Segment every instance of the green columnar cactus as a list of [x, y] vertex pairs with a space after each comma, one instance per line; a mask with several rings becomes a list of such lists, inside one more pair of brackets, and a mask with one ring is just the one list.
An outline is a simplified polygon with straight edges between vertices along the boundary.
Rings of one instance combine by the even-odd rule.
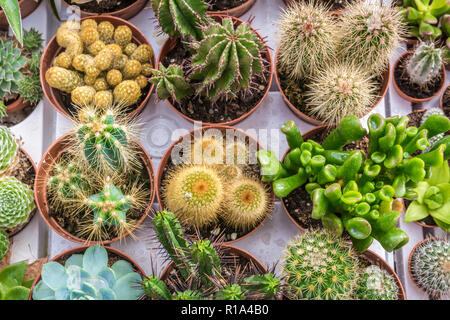
[[243, 290], [241, 286], [237, 284], [228, 284], [228, 285], [217, 293], [216, 292], [215, 299], [218, 300], [245, 300], [245, 295]]
[[155, 275], [151, 275], [142, 280], [141, 285], [146, 295], [147, 296], [153, 299], [158, 300], [171, 300], [172, 296], [164, 281], [158, 279]]
[[398, 300], [398, 295], [399, 289], [395, 280], [395, 278], [386, 271], [375, 265], [371, 265], [363, 270], [361, 278], [359, 282], [359, 289], [357, 293], [358, 298], [365, 300]]
[[274, 274], [270, 273], [263, 275], [253, 275], [244, 279], [244, 284], [242, 285], [246, 293], [251, 292], [256, 292], [261, 295], [263, 299], [271, 299], [277, 295], [280, 291], [281, 287], [281, 283], [280, 279], [276, 278]]
[[193, 93], [193, 90], [187, 82], [181, 67], [177, 65], [171, 65], [166, 68], [160, 62], [158, 70], [152, 70], [152, 78], [149, 80], [156, 85], [157, 90], [158, 98], [162, 100], [170, 98], [175, 101], [179, 101]]
[[22, 261], [8, 266], [4, 268], [0, 271], [0, 300], [28, 300], [30, 293], [30, 288], [33, 283], [33, 279], [25, 279], [26, 272], [28, 266], [26, 261]]
[[335, 300], [352, 299], [358, 287], [359, 262], [355, 252], [340, 239], [328, 232], [322, 231], [309, 231], [298, 236], [287, 246], [283, 259], [282, 266], [282, 272], [285, 277], [286, 294], [289, 299], [302, 299], [311, 300], [316, 299]]
[[35, 209], [33, 192], [29, 187], [13, 177], [4, 177], [0, 179], [0, 228], [13, 228], [27, 221], [31, 211]]
[[409, 79], [413, 83], [421, 86], [425, 86], [431, 82], [435, 81], [435, 79], [439, 76], [443, 62], [442, 59], [442, 49], [438, 48], [437, 49], [433, 43], [426, 43], [422, 42], [416, 49], [410, 58], [407, 62], [406, 69]]
[[445, 240], [431, 239], [423, 243], [413, 252], [410, 265], [413, 276], [419, 286], [429, 293], [436, 296], [445, 295], [450, 294], [450, 242]]
[[4, 230], [0, 229], [0, 262], [6, 254], [9, 248], [9, 244], [10, 244], [8, 235], [7, 234]]
[[48, 185], [52, 193], [56, 194], [58, 199], [63, 202], [67, 200], [70, 200], [78, 198], [82, 195], [82, 193], [89, 189], [89, 182], [86, 176], [80, 170], [75, 163], [58, 163], [53, 166], [53, 171], [48, 181]]
[[24, 78], [20, 70], [26, 66], [27, 60], [24, 56], [21, 55], [21, 50], [16, 46], [12, 40], [0, 40], [0, 70], [2, 70], [2, 75], [0, 78], [0, 100], [5, 100], [9, 95], [18, 93], [19, 87], [19, 83]]
[[236, 96], [241, 90], [251, 90], [254, 77], [258, 74], [262, 74], [264, 67], [264, 59], [261, 53], [263, 49], [264, 45], [257, 35], [251, 28], [248, 23], [243, 23], [236, 27], [231, 18], [224, 18], [221, 24], [212, 22], [204, 27], [204, 36], [202, 40], [195, 44], [197, 53], [192, 57], [192, 66], [193, 70], [190, 76], [191, 80], [200, 82], [197, 88], [197, 93], [204, 95], [213, 101], [222, 98], [230, 99]]
[[191, 36], [198, 40], [202, 39], [202, 32], [200, 26], [206, 19], [207, 4], [201, 0], [152, 0], [152, 7], [163, 31], [172, 36], [182, 35], [183, 36]]
[[209, 282], [209, 278], [217, 276], [221, 274], [220, 258], [217, 252], [209, 240], [199, 240], [191, 245], [190, 253], [192, 261], [197, 267], [197, 271], [200, 277], [207, 283]]
[[13, 134], [4, 126], [0, 126], [0, 176], [4, 174], [13, 164], [17, 154], [19, 147]]
[[337, 39], [334, 34], [335, 28], [335, 23], [333, 17], [327, 11], [326, 7], [319, 2], [294, 2], [282, 15], [279, 23], [280, 29], [280, 34], [279, 65], [280, 69], [290, 77], [297, 80], [310, 76], [331, 59], [337, 48]]
[[172, 299], [175, 300], [203, 300], [203, 297], [198, 293], [200, 292], [189, 290], [187, 290], [183, 292], [178, 292], [174, 295]]
[[387, 5], [382, 6], [378, 3], [364, 3], [360, 0], [350, 5], [344, 10], [340, 25], [339, 52], [343, 58], [350, 63], [354, 63], [360, 66], [367, 71], [379, 75], [384, 72], [390, 59], [399, 45], [402, 38], [405, 33], [405, 25], [398, 9]]

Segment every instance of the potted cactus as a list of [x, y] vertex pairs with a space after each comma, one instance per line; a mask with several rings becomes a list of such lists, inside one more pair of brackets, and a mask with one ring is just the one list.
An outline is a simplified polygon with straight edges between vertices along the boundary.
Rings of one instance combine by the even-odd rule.
[[[144, 9], [146, 4], [148, 0], [62, 0], [63, 4], [67, 6], [78, 6], [80, 9], [82, 17], [92, 17], [98, 15], [109, 15], [117, 17], [123, 19], [127, 20], [132, 18]], [[50, 0], [53, 2], [56, 0]]]
[[450, 292], [450, 245], [449, 241], [444, 239], [429, 238], [420, 242], [414, 247], [409, 256], [408, 265], [409, 274], [413, 282], [420, 288], [435, 299], [439, 299], [449, 294]]
[[[242, 120], [256, 109], [267, 94], [271, 83], [271, 58], [270, 53], [263, 39], [249, 24], [236, 18], [216, 15], [211, 18], [206, 14], [206, 4], [202, 1], [203, 5], [184, 8], [187, 12], [191, 11], [196, 13], [186, 24], [179, 17], [168, 16], [156, 8], [155, 12], [162, 30], [171, 36], [163, 45], [158, 61], [158, 69], [153, 71], [152, 83], [156, 84], [159, 100], [167, 99], [168, 103], [182, 116], [191, 121], [202, 121], [204, 125], [215, 124], [233, 124]], [[214, 57], [207, 53], [214, 52]], [[229, 59], [229, 54], [235, 58]]]
[[45, 95], [56, 110], [66, 117], [76, 117], [77, 110], [76, 105], [81, 106], [93, 103], [106, 108], [113, 104], [122, 106], [123, 111], [133, 117], [143, 110], [150, 96], [153, 86], [149, 84], [147, 79], [155, 62], [153, 50], [145, 36], [133, 25], [122, 19], [110, 16], [98, 16], [81, 19], [81, 24], [77, 21], [71, 21], [64, 23], [60, 26], [56, 35], [50, 41], [43, 54], [40, 77]]
[[395, 273], [385, 261], [372, 252], [368, 251], [359, 256], [347, 243], [329, 232], [313, 230], [300, 235], [293, 239], [287, 247], [281, 260], [281, 273], [283, 277], [283, 295], [289, 300], [405, 300], [405, 294], [401, 283]]
[[31, 113], [42, 98], [42, 90], [39, 78], [39, 69], [43, 39], [41, 33], [32, 28], [24, 32], [23, 37], [23, 45], [20, 45], [18, 41], [11, 37], [0, 37], [0, 69], [7, 73], [0, 79], [0, 124], [8, 126], [8, 127], [16, 124], [23, 120]]
[[267, 184], [262, 182], [254, 156], [254, 152], [261, 148], [257, 142], [246, 134], [231, 127], [205, 127], [193, 131], [182, 137], [172, 145], [164, 155], [159, 168], [157, 180], [158, 186], [157, 196], [161, 208], [165, 208], [177, 214], [189, 236], [196, 237], [198, 233], [205, 239], [215, 235], [223, 234], [227, 243], [233, 242], [248, 236], [262, 225], [271, 212], [274, 205], [275, 196]]
[[31, 219], [34, 214], [35, 205], [33, 195], [33, 186], [35, 179], [36, 169], [34, 163], [27, 153], [20, 147], [21, 142], [14, 137], [14, 136], [6, 127], [0, 126], [0, 226], [0, 261], [5, 255], [9, 247], [9, 238], [21, 231]]
[[135, 125], [119, 111], [120, 107], [104, 109], [92, 105], [79, 109], [80, 119], [74, 122], [75, 130], [58, 139], [45, 153], [38, 168], [35, 190], [37, 206], [43, 218], [55, 232], [70, 240], [81, 244], [99, 242], [106, 244], [120, 239], [132, 233], [144, 220], [153, 202], [155, 192], [153, 167], [150, 158], [135, 137]]
[[144, 276], [142, 269], [129, 257], [117, 249], [96, 245], [89, 247], [79, 247], [68, 250], [55, 257], [52, 261], [43, 265], [41, 274], [35, 281], [32, 290], [31, 298], [34, 300], [137, 300], [143, 295], [143, 291], [138, 285]]
[[255, 258], [248, 253], [235, 247], [217, 244], [213, 245], [209, 240], [199, 240], [192, 243], [186, 238], [182, 227], [175, 215], [170, 212], [165, 211], [156, 213], [153, 218], [153, 227], [162, 250], [165, 250], [172, 261], [166, 268], [159, 278], [155, 275], [149, 276], [142, 281], [142, 286], [147, 296], [157, 300], [234, 300], [257, 299], [274, 299], [280, 290], [280, 280], [271, 272], [267, 272], [265, 267]]
[[409, 101], [418, 103], [430, 100], [437, 96], [441, 92], [445, 85], [446, 81], [446, 74], [445, 67], [443, 63], [442, 53], [442, 49], [438, 48], [432, 43], [421, 42], [414, 51], [409, 51], [402, 55], [396, 62], [394, 68], [394, 87], [399, 95], [403, 98]]

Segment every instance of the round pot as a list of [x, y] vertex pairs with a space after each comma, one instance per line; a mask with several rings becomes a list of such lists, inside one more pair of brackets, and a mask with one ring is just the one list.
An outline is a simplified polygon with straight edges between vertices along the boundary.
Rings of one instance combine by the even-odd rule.
[[[84, 18], [88, 17], [91, 18], [100, 15], [108, 15], [116, 17], [127, 20], [137, 15], [137, 14], [143, 10], [147, 2], [147, 0], [136, 0], [136, 1], [127, 7], [124, 8], [119, 10], [106, 13], [95, 13], [82, 10], [80, 10], [81, 12], [81, 17]], [[63, 0], [62, 3], [68, 7], [71, 6], [70, 1], [71, 0]]]
[[442, 93], [440, 97], [440, 107], [442, 111], [444, 111], [445, 114], [445, 110], [443, 104], [443, 100], [445, 93], [450, 86], [450, 84], [448, 85], [447, 85], [445, 89]]
[[31, 103], [29, 102], [25, 102], [23, 98], [20, 98], [7, 105], [6, 106], [6, 110], [7, 114], [11, 114], [20, 111], [25, 108], [31, 105]]
[[395, 69], [396, 71], [400, 61], [408, 55], [412, 54], [412, 51], [407, 51], [407, 52], [401, 55], [395, 62], [393, 72], [394, 72], [393, 77], [393, 81], [394, 87], [397, 93], [404, 99], [411, 102], [416, 103], [420, 103], [428, 101], [438, 96], [443, 89], [445, 85], [446, 81], [446, 72], [445, 67], [446, 66], [442, 65], [443, 77], [442, 77], [440, 86], [439, 90], [432, 95], [432, 96], [425, 98], [415, 98], [408, 95], [401, 90], [398, 85], [395, 76]]
[[[78, 237], [70, 233], [59, 225], [55, 219], [49, 215], [50, 209], [50, 205], [48, 201], [47, 188], [47, 183], [51, 170], [51, 169], [60, 156], [68, 149], [70, 141], [70, 136], [74, 133], [70, 132], [61, 137], [52, 144], [43, 156], [39, 164], [36, 177], [34, 189], [36, 205], [43, 219], [50, 228], [62, 237], [70, 241], [87, 246], [98, 244], [106, 245], [125, 238], [128, 234], [108, 240], [102, 241], [88, 241]], [[150, 179], [153, 183], [148, 202], [145, 212], [130, 232], [131, 235], [142, 223], [150, 212], [155, 196], [154, 170], [151, 159], [141, 144], [137, 140], [133, 141], [137, 144], [141, 153], [141, 159], [145, 166]]]
[[[269, 93], [272, 82], [272, 75], [273, 71], [272, 62], [272, 58], [269, 50], [266, 45], [266, 51], [265, 53], [267, 62], [269, 63], [269, 81], [264, 95], [256, 105], [249, 111], [238, 118], [227, 122], [219, 123], [214, 123], [202, 122], [202, 125], [206, 126], [227, 125], [233, 125], [238, 123], [246, 118], [251, 114], [258, 108]], [[158, 68], [160, 63], [164, 60], [168, 53], [173, 50], [180, 40], [176, 37], [169, 37], [164, 43], [161, 49], [158, 59], [158, 64], [155, 66]], [[181, 112], [173, 105], [169, 99], [166, 99], [166, 101], [175, 112], [185, 119], [189, 121], [194, 123], [200, 121], [191, 118], [185, 115]], [[219, 21], [228, 16], [215, 14], [211, 16], [217, 21]], [[235, 17], [231, 17], [236, 25], [240, 25], [243, 21]], [[264, 39], [256, 30], [251, 27], [252, 31], [256, 33], [263, 43], [265, 43]]]
[[[30, 212], [28, 220], [24, 223], [12, 229], [11, 229], [7, 232], [9, 237], [11, 237], [17, 234], [21, 231], [27, 226], [34, 216], [36, 211], [36, 208]], [[35, 178], [35, 182], [36, 180], [36, 176], [37, 170], [36, 165], [30, 155], [22, 148], [21, 147], [18, 151], [23, 153], [31, 164], [34, 172]]]
[[[161, 190], [162, 180], [164, 174], [164, 170], [167, 166], [168, 162], [171, 158], [172, 151], [177, 144], [182, 142], [184, 137], [190, 135], [194, 140], [195, 133], [201, 130], [202, 134], [209, 129], [218, 129], [224, 131], [228, 129], [234, 130], [239, 134], [245, 135], [250, 140], [256, 143], [258, 150], [263, 148], [262, 147], [259, 142], [252, 137], [248, 135], [243, 131], [233, 127], [227, 126], [210, 126], [196, 129], [191, 131], [187, 134], [181, 137], [170, 146], [162, 158], [158, 169], [156, 183], [156, 196], [159, 206], [160, 210], [164, 210], [164, 204], [162, 200]], [[250, 231], [246, 234], [234, 240], [224, 241], [225, 244], [230, 244], [246, 238], [252, 234], [264, 224], [270, 214], [269, 212], [266, 217], [254, 229]], [[275, 207], [274, 206], [275, 200], [275, 195], [272, 190], [271, 195], [271, 208]]]
[[[44, 94], [54, 109], [66, 118], [73, 119], [72, 115], [67, 110], [64, 106], [63, 103], [60, 91], [49, 86], [45, 79], [45, 73], [52, 65], [54, 58], [65, 49], [59, 46], [56, 41], [56, 35], [54, 35], [47, 45], [43, 53], [41, 60], [40, 75], [40, 79]], [[147, 44], [151, 46], [150, 43], [141, 31], [137, 27], [125, 20], [115, 17], [107, 15], [103, 15], [99, 16], [94, 16], [81, 19], [81, 21], [88, 19], [92, 19], [98, 22], [104, 21], [108, 21], [116, 27], [119, 25], [126, 25], [132, 30], [133, 36], [133, 42], [140, 44]], [[149, 99], [155, 85], [150, 84], [150, 89], [144, 99], [137, 108], [127, 115], [130, 117], [134, 117], [140, 114], [145, 107]], [[155, 65], [155, 59], [154, 55], [151, 62], [154, 67]]]
[[[139, 273], [143, 277], [145, 277], [145, 273], [143, 270], [133, 259], [123, 252], [119, 250], [112, 247], [105, 247], [109, 254], [113, 254], [119, 256], [123, 260], [130, 262], [134, 268], [135, 272]], [[66, 256], [70, 256], [74, 254], [80, 254], [85, 252], [90, 246], [82, 246], [69, 249], [59, 254], [49, 261], [58, 262], [62, 258]], [[37, 284], [41, 279], [41, 272], [38, 277], [37, 276], [32, 285], [30, 292], [29, 300], [32, 300], [32, 294], [34, 289]]]
[[[42, 0], [19, 0], [19, 6], [21, 13], [21, 15], [22, 19], [23, 19], [29, 15], [37, 8], [41, 1]], [[3, 10], [0, 10], [0, 29], [9, 28], [9, 24], [7, 20], [6, 16]]]
[[236, 7], [227, 10], [219, 11], [208, 11], [208, 14], [215, 15], [220, 14], [218, 15], [223, 15], [232, 16], [238, 18], [243, 15], [251, 9], [254, 4], [255, 4], [256, 0], [247, 0], [247, 1], [240, 5]]
[[[282, 89], [281, 82], [278, 71], [278, 63], [279, 47], [278, 47], [275, 58], [275, 76], [276, 82], [280, 91], [285, 102], [294, 114], [301, 119], [308, 123], [312, 124], [316, 126], [326, 125], [330, 123], [321, 121], [307, 115], [295, 107], [289, 100]], [[390, 81], [390, 73], [391, 67], [389, 62], [388, 67], [385, 71], [383, 75], [383, 79], [381, 84], [381, 88], [379, 94], [370, 108], [367, 112], [366, 115], [374, 109], [379, 104], [386, 94], [389, 87]]]

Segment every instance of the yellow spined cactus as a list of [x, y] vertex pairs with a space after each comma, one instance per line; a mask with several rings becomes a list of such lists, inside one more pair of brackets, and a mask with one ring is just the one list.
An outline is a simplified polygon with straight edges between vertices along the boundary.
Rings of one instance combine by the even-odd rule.
[[123, 54], [115, 59], [114, 59], [111, 67], [114, 69], [122, 70], [126, 65], [129, 59], [128, 58], [125, 54]]
[[137, 45], [134, 43], [129, 43], [129, 45], [128, 43], [124, 49], [125, 54], [128, 54], [126, 55], [131, 56], [136, 49], [137, 49]]
[[219, 173], [219, 174], [225, 182], [229, 182], [242, 177], [243, 175], [242, 170], [239, 166], [235, 165], [220, 165], [216, 167], [216, 168]]
[[96, 90], [91, 86], [82, 86], [75, 88], [71, 93], [71, 99], [73, 103], [79, 106], [82, 106], [90, 104], [93, 100], [96, 93]]
[[78, 73], [64, 68], [58, 67], [51, 67], [46, 71], [45, 78], [48, 84], [52, 87], [68, 93], [72, 92], [76, 88], [82, 84], [82, 80]]
[[97, 55], [105, 48], [106, 44], [101, 40], [98, 40], [92, 43], [92, 44], [88, 46], [88, 52], [92, 55]]
[[109, 89], [109, 86], [105, 78], [103, 77], [98, 77], [95, 81], [94, 85], [94, 89], [97, 91], [101, 91]]
[[147, 44], [141, 44], [141, 45], [137, 47], [137, 48], [130, 56], [131, 59], [134, 59], [142, 63], [148, 63], [153, 56], [154, 53], [153, 52], [152, 47]]
[[98, 29], [97, 28], [97, 22], [95, 20], [91, 19], [86, 19], [81, 22], [81, 29], [83, 29], [87, 27], [92, 28]]
[[118, 44], [112, 43], [114, 44], [110, 44], [106, 45], [106, 49], [108, 49], [113, 55], [113, 59], [117, 59], [118, 58], [123, 54], [122, 49]]
[[125, 48], [127, 44], [131, 42], [132, 38], [132, 33], [131, 29], [128, 26], [122, 25], [116, 28], [114, 32], [114, 39], [115, 43], [119, 45], [123, 48]]
[[72, 58], [68, 53], [64, 52], [62, 52], [55, 58], [54, 65], [59, 67], [66, 68], [70, 68], [70, 67], [72, 63]]
[[84, 81], [85, 85], [93, 86], [97, 78], [98, 77], [94, 76], [85, 75], [84, 77]]
[[113, 51], [106, 47], [101, 51], [100, 51], [98, 55], [94, 57], [94, 66], [98, 69], [102, 71], [106, 70], [110, 68], [113, 61], [114, 56]]
[[99, 23], [97, 29], [99, 33], [100, 39], [106, 43], [110, 42], [113, 38], [114, 34], [114, 26], [108, 21], [103, 21]]
[[90, 27], [85, 27], [81, 29], [80, 36], [82, 41], [85, 46], [88, 46], [99, 40], [99, 34], [96, 27], [88, 26]]
[[111, 91], [109, 90], [105, 90], [101, 91], [98, 91], [95, 95], [93, 101], [95, 106], [105, 110], [106, 109], [112, 106], [113, 102], [113, 95]]
[[142, 89], [146, 87], [148, 84], [148, 80], [144, 75], [141, 75], [137, 76], [135, 80]]
[[94, 60], [95, 59], [91, 56], [87, 54], [79, 54], [74, 57], [72, 61], [72, 65], [76, 70], [81, 72], [85, 72], [86, 67], [92, 65]]
[[142, 75], [147, 76], [145, 77], [150, 77], [152, 74], [153, 67], [152, 64], [148, 63], [144, 63], [143, 65], [142, 63], [142, 72], [141, 70]]
[[114, 87], [118, 85], [123, 79], [122, 73], [118, 70], [116, 69], [113, 69], [109, 70], [106, 76], [106, 81], [107, 79], [108, 84]]
[[115, 102], [120, 104], [124, 106], [130, 106], [138, 102], [141, 95], [141, 89], [137, 82], [133, 80], [125, 80], [116, 86], [113, 93]]
[[142, 70], [142, 66], [140, 62], [136, 60], [128, 60], [124, 68], [123, 69], [123, 75], [125, 79], [131, 79], [135, 78], [140, 74]]
[[58, 30], [56, 34], [56, 38], [58, 45], [66, 49], [66, 53], [72, 58], [77, 55], [83, 53], [83, 44], [81, 38], [79, 34], [80, 26], [79, 22], [73, 21], [69, 21], [62, 24]]

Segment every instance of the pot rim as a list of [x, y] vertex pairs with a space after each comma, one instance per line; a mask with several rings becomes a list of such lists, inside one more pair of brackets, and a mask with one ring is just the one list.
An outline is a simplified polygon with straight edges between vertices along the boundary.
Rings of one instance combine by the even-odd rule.
[[[69, 232], [58, 224], [54, 219], [55, 218], [49, 216], [47, 208], [51, 208], [48, 202], [47, 189], [48, 171], [58, 158], [68, 147], [63, 144], [68, 141], [66, 140], [75, 132], [71, 131], [56, 139], [43, 155], [37, 169], [34, 190], [34, 196], [37, 209], [47, 225], [56, 233], [67, 240], [86, 246], [97, 245], [95, 244], [105, 245], [113, 243], [132, 235], [140, 226], [146, 218], [151, 210], [154, 202], [156, 193], [155, 172], [152, 160], [144, 148], [139, 141], [133, 138], [133, 140], [141, 152], [141, 160], [145, 167], [153, 185], [147, 205], [143, 214], [137, 221], [137, 222], [129, 232], [106, 241], [88, 241], [77, 236]], [[57, 151], [59, 147], [60, 149], [57, 155], [54, 157], [50, 154], [56, 149]], [[39, 200], [42, 196], [42, 202]]]
[[[242, 130], [234, 127], [222, 125], [216, 125], [212, 126], [206, 126], [192, 130], [178, 138], [178, 139], [171, 144], [161, 159], [156, 177], [156, 197], [160, 210], [164, 210], [161, 193], [162, 178], [166, 167], [171, 155], [173, 148], [178, 144], [182, 142], [185, 137], [195, 135], [195, 133], [201, 130], [202, 132], [202, 138], [203, 136], [203, 132], [209, 129], [213, 129], [226, 130], [231, 129], [255, 142], [259, 150], [263, 149], [259, 141], [254, 138], [250, 135], [246, 133]], [[256, 226], [250, 231], [241, 237], [236, 238], [235, 240], [225, 241], [222, 244], [227, 245], [239, 241], [248, 237], [254, 233], [262, 226], [266, 223], [267, 219], [272, 215], [275, 205], [275, 194], [271, 189], [270, 192], [271, 206], [272, 210], [268, 212], [263, 220]]]
[[445, 112], [443, 105], [443, 101], [444, 95], [447, 90], [450, 86], [450, 83], [446, 85], [445, 88], [440, 96], [440, 106], [441, 110]]
[[[79, 9], [83, 17], [89, 17], [89, 18], [101, 15], [108, 15], [120, 18], [120, 16], [124, 14], [126, 12], [137, 7], [139, 7], [137, 10], [136, 14], [131, 15], [126, 19], [130, 19], [136, 15], [141, 11], [140, 7], [144, 8], [148, 0], [137, 0], [128, 6], [119, 10], [114, 11], [106, 13], [102, 13], [100, 14], [87, 11]], [[68, 7], [72, 6], [64, 0], [61, 1]]]
[[[266, 98], [270, 90], [272, 84], [273, 78], [273, 60], [271, 55], [270, 50], [266, 42], [259, 32], [255, 29], [249, 24], [251, 29], [260, 39], [263, 42], [266, 54], [267, 62], [269, 66], [268, 84], [265, 93], [261, 98], [249, 111], [237, 118], [230, 121], [223, 122], [217, 123], [201, 122], [201, 120], [196, 120], [185, 115], [181, 112], [167, 99], [165, 100], [174, 111], [179, 115], [185, 119], [192, 123], [202, 123], [202, 126], [221, 126], [234, 125], [240, 122], [249, 116], [258, 109]], [[161, 48], [158, 58], [156, 66], [157, 71], [159, 69], [159, 65], [164, 58], [168, 54], [164, 52], [169, 45], [174, 41], [178, 41], [180, 39], [177, 37], [168, 37], [164, 42]], [[221, 14], [211, 14], [211, 17], [216, 17], [219, 19], [228, 18], [232, 18], [235, 22], [240, 24], [245, 22], [238, 18], [233, 16], [229, 16]]]
[[226, 15], [233, 16], [237, 18], [238, 18], [243, 15], [248, 11], [249, 11], [254, 4], [255, 4], [256, 0], [246, 0], [245, 2], [240, 5], [226, 10], [212, 11], [207, 11], [207, 13], [211, 15], [215, 15], [219, 14], [220, 15]]

